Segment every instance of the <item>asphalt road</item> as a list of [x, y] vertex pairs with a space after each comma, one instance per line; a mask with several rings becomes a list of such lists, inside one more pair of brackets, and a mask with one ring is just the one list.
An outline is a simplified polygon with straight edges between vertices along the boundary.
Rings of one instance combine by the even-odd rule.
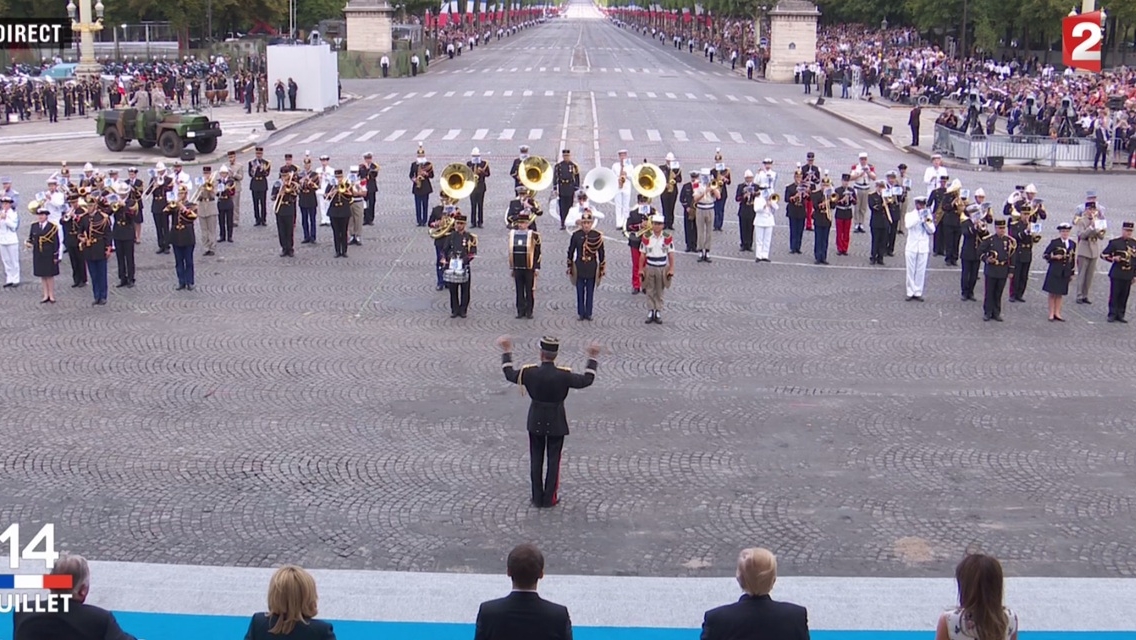
[[[958, 271], [933, 263], [924, 304], [904, 302], [902, 256], [869, 268], [866, 236], [855, 235], [852, 255], [817, 268], [809, 256], [787, 256], [787, 227], [776, 228], [772, 264], [757, 265], [737, 248], [735, 223], [716, 241], [712, 266], [681, 255], [662, 326], [644, 326], [645, 301], [630, 292], [628, 251], [609, 238], [609, 275], [598, 291], [595, 323], [576, 321], [573, 290], [562, 273], [567, 236], [543, 222], [545, 258], [534, 321], [515, 320], [502, 221], [511, 183], [506, 174], [519, 143], [552, 160], [567, 145], [585, 170], [627, 148], [635, 161], [674, 152], [686, 167], [708, 166], [717, 147], [737, 174], [769, 154], [783, 172], [813, 149], [822, 168], [850, 166], [861, 149], [884, 167], [904, 161], [906, 155], [805, 105], [798, 88], [747, 81], [721, 66], [592, 19], [559, 20], [437, 65], [418, 79], [344, 82], [361, 100], [269, 139], [267, 153], [278, 164], [284, 152], [330, 153], [338, 168], [372, 150], [382, 166], [378, 223], [346, 260], [334, 260], [327, 227], [293, 259], [279, 258], [274, 228], [252, 229], [248, 197], [235, 243], [197, 261], [197, 291], [177, 293], [172, 257], [154, 255], [153, 230], [145, 228], [136, 289], [111, 289], [110, 305], [92, 309], [89, 291], [60, 280], [58, 305], [42, 305], [24, 252], [25, 285], [0, 294], [0, 330], [6, 346], [0, 389], [9, 437], [0, 455], [0, 524], [54, 521], [62, 544], [95, 559], [256, 566], [295, 561], [313, 567], [497, 572], [503, 549], [533, 539], [573, 573], [636, 575], [731, 575], [738, 548], [760, 543], [777, 551], [785, 574], [946, 576], [965, 549], [996, 553], [1015, 575], [1136, 576], [1133, 509], [1132, 330], [1103, 322], [1108, 279], [1097, 278], [1093, 306], [1068, 305], [1065, 324], [1048, 323], [1036, 272], [1023, 305], [1006, 305], [1006, 324], [982, 323], [978, 304], [958, 302]], [[468, 320], [450, 320], [446, 294], [433, 291], [432, 243], [414, 223], [408, 171], [419, 140], [438, 169], [479, 147], [494, 170]], [[595, 338], [606, 346], [596, 387], [572, 395], [560, 507], [538, 511], [527, 506], [526, 399], [503, 381], [492, 340], [504, 332], [516, 335], [518, 360], [530, 359], [542, 334], [563, 339], [563, 365], [580, 367], [585, 343]], [[1070, 211], [1084, 187], [1100, 189], [1104, 204], [1125, 202], [1125, 177], [1086, 180], [1039, 174], [1034, 181], [1053, 210]], [[1004, 198], [1020, 175], [962, 174], [964, 182]], [[15, 173], [17, 190], [32, 194], [51, 168]]]

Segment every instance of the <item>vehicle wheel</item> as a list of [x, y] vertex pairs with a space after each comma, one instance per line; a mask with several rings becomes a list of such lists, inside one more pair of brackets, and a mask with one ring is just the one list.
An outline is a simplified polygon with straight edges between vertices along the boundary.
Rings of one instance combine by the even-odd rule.
[[218, 142], [217, 138], [204, 138], [194, 143], [199, 153], [206, 154], [212, 153], [216, 150]]
[[148, 140], [138, 140], [138, 144], [142, 147], [147, 149], [152, 148], [156, 146], [156, 142]]
[[180, 157], [182, 151], [184, 147], [184, 142], [176, 132], [172, 130], [167, 130], [162, 133], [158, 139], [158, 143], [162, 152], [166, 157], [175, 158]]
[[127, 141], [121, 137], [116, 129], [110, 128], [105, 131], [104, 136], [104, 141], [107, 148], [114, 152], [120, 152], [127, 146]]

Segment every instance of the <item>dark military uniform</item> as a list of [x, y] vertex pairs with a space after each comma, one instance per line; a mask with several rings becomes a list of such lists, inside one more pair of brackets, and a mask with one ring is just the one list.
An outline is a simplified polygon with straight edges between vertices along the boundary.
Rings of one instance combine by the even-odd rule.
[[491, 174], [489, 163], [481, 159], [478, 165], [471, 161], [467, 162], [467, 166], [474, 172], [477, 178], [474, 188], [470, 195], [470, 223], [472, 227], [478, 228], [483, 227], [484, 221], [484, 200], [487, 188], [486, 180]]
[[572, 206], [576, 192], [580, 187], [581, 180], [578, 166], [570, 160], [563, 160], [554, 166], [553, 185], [556, 190], [559, 204], [559, 214], [561, 222], [561, 228], [565, 229], [565, 221], [569, 211]]
[[[271, 196], [274, 203], [278, 203], [274, 211], [279, 243], [281, 247], [281, 257], [294, 257], [294, 232], [297, 214], [297, 207], [300, 187], [297, 179], [289, 177], [279, 185], [274, 185]], [[289, 171], [285, 176], [294, 176], [293, 172]]]
[[680, 190], [679, 201], [681, 208], [684, 230], [684, 234], [685, 252], [694, 252], [697, 247], [697, 226], [693, 211], [693, 180], [698, 178], [698, 172], [691, 172], [691, 182], [684, 183]]
[[116, 287], [133, 287], [135, 282], [135, 225], [138, 218], [138, 210], [135, 203], [129, 201], [122, 203], [113, 209], [114, 222], [112, 234], [116, 256], [119, 282]]
[[[513, 366], [511, 352], [502, 355], [502, 365], [505, 378], [510, 382], [523, 386], [531, 398], [527, 422], [530, 446], [530, 468], [533, 505], [539, 507], [551, 507], [557, 504], [561, 455], [565, 437], [570, 433], [564, 403], [570, 389], [583, 389], [593, 384], [598, 366], [597, 360], [589, 359], [583, 374], [574, 373], [570, 369], [557, 367], [554, 361], [544, 361], [537, 365], [526, 365], [518, 371]], [[557, 352], [559, 344], [554, 340], [546, 338], [541, 341], [542, 351]], [[548, 459], [547, 474], [542, 473], [546, 452]]]
[[[974, 290], [977, 282], [980, 260], [978, 249], [979, 244], [989, 236], [989, 231], [980, 228], [973, 219], [968, 219], [961, 225], [962, 237], [960, 256], [962, 263], [960, 279], [961, 299], [965, 301], [977, 300], [974, 296]], [[988, 224], [992, 223], [992, 218], [984, 220]]]
[[174, 251], [176, 271], [179, 283], [178, 290], [188, 289], [192, 290], [195, 285], [194, 254], [196, 239], [194, 225], [197, 216], [192, 207], [182, 209], [176, 201], [171, 203], [168, 208], [172, 223], [169, 238]]
[[1011, 274], [1012, 280], [1009, 301], [1024, 302], [1024, 294], [1027, 287], [1032, 258], [1034, 240], [1028, 221], [1023, 219], [1010, 225], [1008, 235], [1014, 239], [1018, 246], [1011, 264]]
[[[1136, 274], [1136, 239], [1120, 237], [1112, 239], [1102, 251], [1101, 256], [1111, 261], [1112, 265], [1109, 272], [1110, 284], [1110, 290], [1108, 320], [1112, 322], [1126, 323], [1126, 309], [1133, 279]], [[1130, 231], [1133, 227], [1133, 222], [1124, 222], [1123, 228]]]
[[[536, 275], [541, 268], [541, 239], [539, 233], [528, 228], [531, 237], [531, 254], [527, 253], [523, 247], [511, 247], [511, 267], [514, 279], [516, 299], [517, 319], [525, 318], [532, 319], [534, 311], [534, 292]], [[521, 218], [527, 220], [531, 217], [521, 213]], [[510, 231], [511, 241], [515, 231]]]
[[573, 232], [567, 252], [568, 269], [577, 290], [577, 311], [580, 320], [591, 320], [593, 311], [594, 291], [599, 281], [606, 272], [606, 253], [602, 234], [594, 228], [585, 232], [582, 228]]
[[[447, 236], [443, 251], [444, 263], [448, 265], [449, 261], [455, 258], [460, 258], [467, 272], [470, 271], [470, 265], [477, 253], [477, 237], [467, 231], [455, 231]], [[466, 317], [470, 301], [471, 289], [471, 277], [463, 283], [448, 283], [450, 291], [451, 317]], [[459, 214], [454, 216], [455, 222], [466, 220], [465, 216]]]
[[102, 211], [96, 208], [80, 219], [78, 228], [80, 236], [85, 241], [80, 248], [81, 253], [87, 264], [87, 270], [91, 281], [95, 304], [105, 304], [107, 299], [107, 264], [109, 248], [108, 240], [111, 229], [111, 219]]
[[[979, 245], [977, 252], [984, 264], [985, 291], [984, 298], [984, 320], [990, 320], [1001, 321], [1002, 299], [1012, 260], [1017, 248], [1014, 239], [1006, 235], [996, 235], [984, 239]], [[1001, 228], [1005, 228], [1006, 220], [999, 220], [995, 224]]]
[[[410, 164], [408, 176], [412, 182], [412, 193], [414, 197], [416, 222], [419, 227], [428, 225], [429, 211], [429, 196], [433, 192], [432, 181], [435, 177], [433, 165], [429, 162], [419, 163], [415, 161]], [[418, 179], [421, 172], [422, 178]]]
[[664, 228], [668, 230], [673, 230], [674, 226], [674, 221], [675, 207], [680, 191], [684, 188], [682, 172], [680, 168], [670, 168], [669, 161], [659, 165], [667, 174], [667, 186], [660, 197], [662, 207], [662, 211], [665, 220]]
[[[271, 171], [271, 162], [260, 158], [256, 158], [248, 163], [247, 175], [249, 176], [250, 192], [251, 192], [256, 226], [267, 226], [267, 195], [269, 187], [267, 179]], [[257, 147], [255, 151], [262, 152], [263, 147]]]

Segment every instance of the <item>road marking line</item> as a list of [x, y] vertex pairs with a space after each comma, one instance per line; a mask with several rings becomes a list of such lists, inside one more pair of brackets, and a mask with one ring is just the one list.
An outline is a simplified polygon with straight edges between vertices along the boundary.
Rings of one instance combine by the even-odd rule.
[[757, 133], [756, 135], [761, 143], [768, 145], [773, 145], [773, 140], [769, 135], [762, 133]]
[[368, 116], [367, 120], [370, 121], [378, 117], [379, 114], [376, 113], [369, 116]]
[[414, 98], [417, 94], [417, 92], [413, 92], [406, 94], [404, 97], [404, 99]]
[[463, 93], [463, 97], [472, 97], [474, 93], [474, 91], [467, 91]]
[[381, 94], [372, 94], [370, 95], [363, 99], [370, 101], [368, 100], [374, 100], [380, 97]]
[[787, 142], [792, 146], [803, 146], [801, 142], [794, 136], [787, 134], [783, 134]]
[[692, 93], [687, 93], [685, 94], [688, 99], [694, 100], [698, 99], [696, 95]]
[[396, 130], [385, 138], [384, 141], [388, 142], [392, 142], [397, 140], [403, 136], [406, 132], [406, 130]]
[[675, 93], [671, 93], [669, 92], [665, 94], [669, 99], [677, 99], [677, 95]]
[[287, 134], [281, 138], [270, 143], [269, 146], [275, 147], [283, 145], [289, 142], [298, 136], [298, 134], [293, 133], [291, 134]]
[[732, 95], [727, 94], [727, 98], [732, 102], [739, 102], [738, 98]]
[[705, 139], [710, 142], [720, 142], [720, 139], [712, 132], [707, 131], [703, 131], [702, 133]]
[[512, 140], [516, 129], [505, 129], [499, 134], [498, 140]]
[[304, 139], [298, 144], [305, 144], [313, 142], [324, 136], [326, 132], [315, 132]]
[[888, 146], [884, 143], [877, 141], [869, 139], [862, 140], [867, 144], [876, 148], [880, 150], [891, 150], [893, 147]]
[[755, 103], [758, 102], [757, 99], [752, 96], [746, 96], [747, 101], [751, 103]]
[[730, 132], [729, 134], [732, 140], [736, 143], [740, 144], [744, 144], [744, 140], [742, 136], [739, 132]]
[[389, 100], [394, 98], [399, 95], [397, 92], [395, 93], [391, 93], [384, 96], [383, 100]]
[[351, 132], [342, 132], [337, 134], [328, 140], [328, 142], [334, 143], [342, 140], [349, 136]]
[[491, 97], [494, 95], [494, 91], [490, 90], [484, 92], [483, 97]]
[[461, 134], [462, 129], [450, 129], [447, 133], [443, 138], [443, 140], [453, 140], [457, 138], [457, 136]]
[[522, 95], [525, 97], [528, 97], [533, 95], [533, 92], [530, 90], [525, 90]]
[[503, 95], [505, 97], [510, 97], [513, 95], [513, 91], [511, 90], [506, 90]]
[[[367, 124], [364, 122], [360, 122], [355, 124], [351, 127], [353, 130], [361, 127], [365, 124]], [[228, 131], [232, 131], [231, 127], [230, 129], [229, 127]]]
[[654, 142], [658, 142], [662, 140], [659, 130], [649, 129], [647, 131], [648, 139]]
[[856, 149], [860, 147], [858, 143], [848, 138], [843, 137], [839, 137], [838, 140], [846, 145], [851, 148]]
[[620, 129], [619, 133], [621, 140], [626, 141], [633, 141], [633, 136], [631, 130], [627, 129]]
[[655, 93], [651, 92], [647, 92], [646, 94], [648, 98], [655, 98], [657, 97]]
[[637, 96], [635, 92], [628, 91], [627, 93], [627, 97], [630, 98], [636, 98]]
[[685, 131], [678, 130], [674, 130], [673, 134], [677, 141], [682, 142], [689, 142]]
[[472, 140], [484, 140], [488, 133], [489, 129], [477, 129], [474, 134]]
[[528, 136], [528, 140], [540, 140], [543, 135], [543, 129], [537, 128], [535, 129], [531, 129]]
[[819, 143], [823, 147], [827, 148], [831, 148], [835, 146], [834, 144], [823, 137], [819, 136], [813, 136], [813, 139]]
[[776, 99], [772, 97], [766, 96], [765, 98], [767, 102], [768, 102], [772, 104], [777, 104], [777, 103]]
[[607, 95], [609, 96], [607, 97], [617, 97], [617, 93], [614, 91], [609, 91]]
[[431, 91], [423, 95], [423, 98], [431, 98], [435, 96], [436, 92]]
[[784, 98], [783, 101], [787, 104], [792, 105], [794, 106], [798, 104], [796, 100], [789, 98]]
[[415, 141], [423, 141], [429, 138], [429, 137], [434, 131], [432, 128], [423, 130], [412, 139]]
[[356, 142], [365, 142], [369, 140], [378, 134], [380, 130], [372, 130], [365, 133], [361, 136], [354, 141]]
[[552, 97], [554, 94], [554, 92], [550, 90], [546, 90], [544, 94], [545, 97]]
[[708, 100], [717, 101], [717, 97], [711, 94], [705, 94], [705, 95]]
[[453, 96], [456, 93], [453, 91], [447, 91], [444, 95], [444, 97], [448, 98]]

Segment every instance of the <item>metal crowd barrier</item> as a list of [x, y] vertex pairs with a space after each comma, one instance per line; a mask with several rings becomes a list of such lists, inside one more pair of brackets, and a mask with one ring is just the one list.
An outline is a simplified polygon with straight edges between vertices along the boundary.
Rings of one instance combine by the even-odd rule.
[[933, 151], [973, 165], [988, 165], [999, 169], [1002, 165], [1080, 168], [1092, 168], [1096, 150], [1095, 140], [1089, 138], [1052, 138], [1044, 136], [977, 135], [973, 136], [936, 124], [935, 129]]

